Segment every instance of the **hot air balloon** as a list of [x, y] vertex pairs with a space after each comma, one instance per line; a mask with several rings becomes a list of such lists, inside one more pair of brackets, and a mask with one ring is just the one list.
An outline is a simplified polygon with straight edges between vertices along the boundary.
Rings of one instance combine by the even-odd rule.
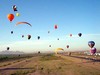
[[10, 22], [12, 22], [13, 18], [14, 20], [14, 15], [12, 14], [8, 14], [7, 17]]
[[72, 34], [70, 34], [70, 37], [72, 37]]
[[65, 51], [64, 50], [63, 48], [57, 48], [56, 50], [55, 48], [55, 53], [56, 55], [59, 50]]
[[22, 37], [23, 39], [24, 35], [22, 35]]
[[50, 31], [47, 32], [50, 33]]
[[48, 46], [51, 47], [51, 45]]
[[16, 16], [20, 16], [20, 14], [18, 13], [16, 13]]
[[17, 12], [17, 7], [18, 6], [14, 5], [12, 7], [15, 13], [16, 10]]
[[59, 40], [59, 39], [60, 38], [56, 39]]
[[69, 45], [65, 46], [68, 48], [69, 48]]
[[11, 47], [7, 47], [7, 50], [11, 49], [9, 48]]
[[28, 35], [28, 40], [30, 40], [31, 36], [32, 35]]
[[78, 33], [78, 36], [81, 37], [82, 35], [82, 33]]
[[13, 31], [11, 31], [11, 34], [13, 34]]
[[40, 36], [37, 37], [39, 41], [40, 37]]
[[59, 26], [55, 25], [54, 28], [57, 29], [58, 27]]
[[29, 26], [33, 26], [29, 23], [27, 22], [18, 22], [17, 21], [16, 26], [20, 24], [28, 24]]
[[92, 55], [96, 53], [96, 48], [94, 47], [90, 49], [90, 52]]
[[88, 44], [89, 47], [92, 48], [94, 47], [95, 43], [94, 41], [89, 41]]

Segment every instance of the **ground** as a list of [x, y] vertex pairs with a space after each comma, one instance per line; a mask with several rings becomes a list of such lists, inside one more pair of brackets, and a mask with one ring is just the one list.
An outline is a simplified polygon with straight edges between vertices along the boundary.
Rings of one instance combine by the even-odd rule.
[[[1, 66], [0, 64], [0, 75], [100, 75], [100, 56], [94, 57], [96, 56], [92, 56], [78, 55], [72, 55], [70, 56], [62, 54], [39, 54], [30, 58], [25, 58], [14, 60], [2, 62], [0, 62]], [[9, 65], [6, 65], [7, 64]]]

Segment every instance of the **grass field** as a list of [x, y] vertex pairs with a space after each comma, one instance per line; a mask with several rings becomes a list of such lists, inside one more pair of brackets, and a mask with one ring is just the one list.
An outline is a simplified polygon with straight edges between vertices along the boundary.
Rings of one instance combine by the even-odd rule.
[[[12, 56], [7, 57], [11, 59], [9, 59], [0, 61], [0, 75], [100, 75], [100, 56], [96, 57], [94, 57], [96, 58], [92, 60], [88, 60], [91, 59], [93, 58], [93, 56], [88, 56], [78, 55], [80, 56], [76, 55], [68, 56], [66, 54], [66, 56], [62, 54], [54, 55], [56, 54], [32, 54], [34, 55], [30, 54], [26, 54], [28, 55]], [[83, 58], [78, 58], [78, 57], [82, 57]], [[87, 59], [85, 58], [88, 57]], [[13, 58], [10, 58], [11, 57]], [[83, 59], [84, 58], [86, 59]]]

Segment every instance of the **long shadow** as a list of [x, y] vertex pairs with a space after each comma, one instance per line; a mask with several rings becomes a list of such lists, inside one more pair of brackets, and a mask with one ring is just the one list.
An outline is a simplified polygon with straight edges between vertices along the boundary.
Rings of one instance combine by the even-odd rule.
[[35, 69], [33, 68], [2, 68], [4, 69], [0, 69], [0, 71], [4, 70], [2, 71], [7, 70], [15, 70], [26, 69]]
[[81, 59], [90, 60], [93, 62], [100, 62], [100, 59], [96, 59], [83, 57], [75, 56], [69, 56], [72, 57]]

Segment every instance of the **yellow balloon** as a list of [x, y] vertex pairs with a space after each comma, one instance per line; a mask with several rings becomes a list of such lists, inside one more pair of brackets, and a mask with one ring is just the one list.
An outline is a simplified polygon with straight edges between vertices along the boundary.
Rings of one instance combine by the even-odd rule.
[[64, 50], [63, 48], [57, 48], [56, 50], [55, 48], [55, 53], [56, 55], [59, 50], [65, 51]]
[[20, 16], [20, 14], [18, 13], [16, 13], [16, 16]]

